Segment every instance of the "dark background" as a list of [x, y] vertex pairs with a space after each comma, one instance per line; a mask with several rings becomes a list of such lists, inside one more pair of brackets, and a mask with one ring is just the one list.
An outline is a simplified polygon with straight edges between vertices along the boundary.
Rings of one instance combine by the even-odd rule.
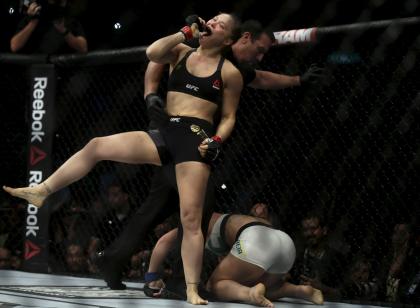
[[[218, 210], [244, 212], [254, 200], [267, 202], [280, 217], [282, 228], [291, 234], [298, 234], [299, 221], [310, 209], [319, 208], [324, 209], [335, 246], [347, 254], [347, 262], [360, 253], [371, 258], [375, 270], [380, 270], [382, 261], [388, 250], [394, 224], [419, 217], [420, 150], [418, 139], [420, 133], [419, 108], [420, 43], [418, 25], [408, 27], [383, 28], [360, 36], [353, 33], [333, 35], [317, 44], [296, 44], [271, 48], [261, 64], [261, 69], [295, 75], [304, 72], [312, 62], [327, 68], [327, 82], [313, 87], [299, 87], [277, 91], [264, 91], [247, 88], [243, 91], [235, 129], [221, 155], [220, 164], [215, 168], [214, 179], [217, 188]], [[207, 19], [222, 11], [236, 11], [243, 19], [254, 18], [276, 31], [317, 26], [322, 27], [420, 15], [417, 0], [333, 1], [314, 0], [306, 1], [290, 0], [267, 4], [263, 1], [245, 0], [239, 2], [217, 1], [118, 1], [72, 0], [71, 12], [84, 26], [91, 51], [96, 50], [147, 45], [161, 36], [177, 31], [183, 24], [184, 16], [194, 12]], [[56, 104], [57, 112], [52, 160], [55, 168], [94, 137], [147, 128], [147, 119], [143, 95], [143, 79], [147, 61], [143, 51], [137, 51], [136, 56], [113, 61], [115, 55], [96, 55], [79, 65], [70, 65], [64, 61], [56, 63], [57, 83]], [[13, 186], [25, 186], [27, 168], [27, 112], [29, 87], [26, 66], [9, 64], [6, 58], [0, 69], [1, 114], [0, 183]], [[63, 194], [63, 205], [57, 215], [57, 225], [61, 225], [69, 217], [79, 218], [75, 208], [91, 217], [90, 211], [101, 194], [106, 177], [113, 174], [122, 182], [136, 206], [140, 206], [147, 195], [150, 176], [149, 167], [102, 162], [84, 179], [72, 185]], [[1, 0], [1, 52], [8, 52], [10, 38], [20, 17], [18, 2]], [[7, 230], [18, 237], [24, 234], [18, 227], [25, 222], [24, 218], [15, 221], [10, 218], [17, 200], [1, 193], [0, 203], [10, 205], [0, 207], [0, 226], [11, 226]], [[87, 238], [89, 223], [81, 222], [79, 231]], [[109, 239], [116, 236], [116, 232], [109, 231], [98, 234]], [[56, 257], [63, 261], [64, 250], [55, 249]], [[118, 31], [113, 28], [118, 21], [122, 26]], [[101, 66], [91, 63], [102, 59]], [[9, 14], [10, 4], [15, 10]]]
[[[168, 1], [146, 0], [133, 1], [125, 0], [112, 1], [86, 0], [70, 0], [71, 14], [81, 21], [85, 29], [89, 45], [89, 50], [119, 48], [135, 46], [148, 45], [154, 40], [164, 35], [172, 33], [182, 26], [184, 17], [192, 13], [196, 13], [206, 19], [216, 15], [220, 11], [235, 12], [244, 20], [250, 18], [258, 19], [266, 26], [276, 31], [317, 26], [321, 27], [359, 22], [415, 16], [419, 16], [419, 6], [417, 0], [322, 0], [297, 0], [271, 1], [252, 0], [230, 1], [215, 0], [211, 1]], [[20, 0], [1, 0], [0, 17], [2, 28], [0, 42], [0, 52], [9, 52], [9, 41], [14, 32], [19, 18]], [[113, 28], [116, 23], [122, 26], [118, 29]]]

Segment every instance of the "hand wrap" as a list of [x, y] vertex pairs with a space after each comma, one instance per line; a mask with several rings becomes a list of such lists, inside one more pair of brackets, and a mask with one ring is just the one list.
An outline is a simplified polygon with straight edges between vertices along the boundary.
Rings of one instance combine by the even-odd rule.
[[210, 161], [215, 161], [219, 154], [221, 150], [222, 142], [221, 137], [217, 136], [213, 136], [212, 138], [207, 139], [208, 141], [208, 148], [207, 150], [204, 158]]
[[198, 15], [190, 15], [186, 17], [185, 21], [187, 25], [183, 27], [180, 31], [184, 34], [186, 40], [190, 40], [194, 38], [198, 38], [200, 33], [205, 31], [205, 26], [201, 21]]

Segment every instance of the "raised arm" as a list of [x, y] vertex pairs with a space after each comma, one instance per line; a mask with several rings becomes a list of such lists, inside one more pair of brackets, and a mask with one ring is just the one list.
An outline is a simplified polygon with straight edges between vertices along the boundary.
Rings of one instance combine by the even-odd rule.
[[145, 73], [144, 90], [144, 97], [145, 97], [149, 94], [153, 93], [157, 93], [160, 81], [163, 75], [165, 67], [163, 64], [161, 64], [154, 62], [150, 61], [148, 65]]
[[66, 28], [65, 24], [64, 19], [54, 21], [54, 25], [56, 29], [63, 37], [67, 45], [74, 50], [81, 53], [85, 53], [88, 52], [88, 47], [86, 38], [82, 35], [76, 35], [71, 32], [70, 29]]
[[180, 32], [175, 33], [157, 40], [148, 47], [146, 51], [147, 56], [151, 61], [163, 64], [169, 63], [172, 64], [176, 63], [180, 52], [184, 48], [189, 48], [186, 46], [179, 45], [184, 42], [185, 38], [184, 34]]
[[76, 36], [70, 32], [63, 34], [64, 38], [67, 44], [73, 49], [78, 52], [83, 53], [87, 53], [88, 51], [88, 47], [86, 38], [82, 36]]
[[35, 2], [32, 2], [29, 6], [27, 11], [27, 15], [31, 18], [29, 22], [18, 32], [11, 38], [10, 44], [10, 48], [13, 53], [17, 52], [25, 46], [28, 40], [35, 29], [39, 23], [39, 19], [35, 17], [39, 14], [42, 7]]
[[172, 65], [176, 63], [179, 57], [180, 51], [191, 49], [188, 46], [181, 44], [187, 40], [190, 40], [194, 38], [198, 38], [200, 34], [200, 31], [203, 31], [203, 26], [206, 22], [197, 16], [194, 20], [192, 20], [178, 32], [174, 34], [159, 39], [153, 43], [147, 48], [146, 53], [149, 59], [152, 61], [163, 64], [169, 63]]
[[165, 110], [165, 104], [163, 100], [157, 93], [160, 81], [164, 72], [165, 65], [150, 61], [148, 65], [145, 74], [144, 89], [144, 96], [146, 105], [151, 127], [158, 127], [164, 125], [169, 119], [167, 114]]
[[26, 44], [31, 35], [37, 26], [39, 21], [38, 19], [33, 19], [29, 21], [29, 22], [26, 26], [12, 37], [10, 43], [10, 48], [13, 53], [15, 53], [22, 49]]

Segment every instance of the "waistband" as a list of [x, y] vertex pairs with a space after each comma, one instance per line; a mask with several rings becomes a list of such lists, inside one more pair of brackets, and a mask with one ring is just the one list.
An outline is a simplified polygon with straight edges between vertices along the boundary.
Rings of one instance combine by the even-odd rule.
[[206, 120], [199, 118], [194, 117], [178, 116], [169, 116], [169, 123], [191, 124], [195, 124], [202, 125], [208, 127], [212, 127], [215, 125], [210, 122]]
[[246, 229], [250, 227], [258, 225], [267, 227], [273, 229], [275, 229], [272, 226], [261, 222], [252, 222], [248, 223], [239, 228], [239, 229], [236, 235], [235, 242], [238, 240], [242, 232]]
[[220, 224], [220, 235], [225, 245], [227, 245], [227, 243], [225, 235], [225, 227], [228, 221], [228, 219], [233, 215], [231, 214], [227, 214], [225, 215], [224, 215]]

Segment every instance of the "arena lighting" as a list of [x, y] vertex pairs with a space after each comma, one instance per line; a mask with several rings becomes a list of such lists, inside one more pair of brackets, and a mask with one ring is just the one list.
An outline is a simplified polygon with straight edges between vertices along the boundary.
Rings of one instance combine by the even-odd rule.
[[12, 7], [10, 7], [9, 10], [9, 14], [12, 15], [15, 13], [15, 9]]
[[222, 183], [221, 188], [225, 190], [227, 187], [224, 183], [223, 185]]
[[117, 22], [114, 24], [114, 29], [116, 30], [120, 30], [122, 27], [121, 23]]

